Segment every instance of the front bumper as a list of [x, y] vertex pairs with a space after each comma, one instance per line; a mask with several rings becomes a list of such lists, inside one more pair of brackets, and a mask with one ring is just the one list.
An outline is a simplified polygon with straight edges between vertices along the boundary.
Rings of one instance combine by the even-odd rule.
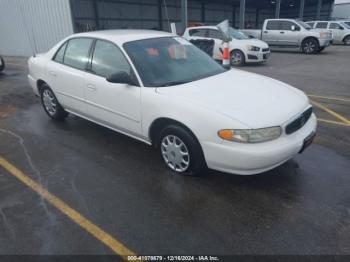
[[272, 141], [262, 143], [250, 144], [237, 143], [225, 141], [219, 144], [218, 143], [206, 142], [202, 143], [202, 146], [207, 164], [208, 168], [233, 174], [246, 175], [251, 175], [261, 173], [277, 167], [290, 159], [299, 153], [303, 147], [305, 138], [309, 137], [312, 133], [316, 132], [317, 122], [316, 116], [313, 113], [312, 115], [306, 124], [299, 130], [293, 134], [287, 135], [283, 133], [280, 138]]
[[266, 52], [258, 51], [259, 52], [251, 51], [247, 51], [246, 58], [246, 62], [266, 62], [270, 56], [270, 51], [264, 51]]
[[327, 46], [331, 45], [332, 41], [332, 39], [319, 39], [319, 43], [320, 47], [327, 47]]

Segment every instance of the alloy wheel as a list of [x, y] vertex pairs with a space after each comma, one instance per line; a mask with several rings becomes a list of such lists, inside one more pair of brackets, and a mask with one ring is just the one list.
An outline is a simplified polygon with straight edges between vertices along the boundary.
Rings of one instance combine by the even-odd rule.
[[314, 52], [316, 48], [316, 43], [315, 45], [314, 41], [307, 41], [304, 46], [304, 50], [305, 52], [311, 54], [309, 53], [314, 53]]

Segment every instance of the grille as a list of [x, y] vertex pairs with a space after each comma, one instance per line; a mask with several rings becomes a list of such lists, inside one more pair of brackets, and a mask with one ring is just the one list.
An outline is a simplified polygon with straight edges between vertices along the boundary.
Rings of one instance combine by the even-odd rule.
[[267, 52], [271, 49], [267, 48], [262, 49], [263, 52]]
[[313, 108], [311, 107], [304, 112], [296, 119], [286, 126], [285, 130], [286, 132], [286, 134], [291, 134], [295, 132], [304, 126], [305, 124], [309, 119], [312, 114], [313, 110]]

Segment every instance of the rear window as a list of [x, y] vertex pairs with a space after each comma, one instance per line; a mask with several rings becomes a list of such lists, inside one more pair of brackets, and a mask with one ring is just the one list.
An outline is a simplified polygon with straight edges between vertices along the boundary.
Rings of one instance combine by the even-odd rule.
[[268, 21], [266, 28], [268, 30], [279, 30], [279, 21]]
[[328, 23], [326, 22], [319, 22], [316, 24], [316, 28], [324, 29], [327, 28]]

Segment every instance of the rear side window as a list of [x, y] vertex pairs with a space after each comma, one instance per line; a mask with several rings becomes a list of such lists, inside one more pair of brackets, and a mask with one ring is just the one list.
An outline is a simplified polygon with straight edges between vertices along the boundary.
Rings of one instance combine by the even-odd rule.
[[268, 21], [266, 28], [268, 30], [279, 30], [279, 21]]
[[329, 27], [329, 29], [342, 29], [344, 28], [337, 23], [331, 23]]
[[67, 45], [67, 42], [63, 44], [57, 52], [53, 60], [59, 62], [59, 63], [63, 63], [65, 50]]
[[107, 77], [111, 74], [121, 71], [124, 71], [130, 75], [131, 75], [131, 69], [130, 65], [121, 51], [118, 47], [111, 43], [106, 41], [98, 40], [96, 42], [92, 60], [92, 71], [98, 75], [105, 77]]
[[204, 37], [205, 37], [206, 33], [206, 30], [200, 29], [192, 29], [189, 31], [189, 35], [191, 36]]
[[68, 42], [65, 53], [63, 63], [66, 65], [79, 69], [83, 70], [85, 69], [89, 59], [89, 53], [90, 47], [93, 41], [92, 39], [84, 38], [79, 38], [77, 39], [72, 39]]
[[208, 32], [208, 37], [210, 38], [222, 40], [222, 36], [221, 32], [217, 30], [209, 29]]
[[326, 22], [319, 22], [316, 24], [316, 28], [324, 29], [327, 28], [328, 23]]

